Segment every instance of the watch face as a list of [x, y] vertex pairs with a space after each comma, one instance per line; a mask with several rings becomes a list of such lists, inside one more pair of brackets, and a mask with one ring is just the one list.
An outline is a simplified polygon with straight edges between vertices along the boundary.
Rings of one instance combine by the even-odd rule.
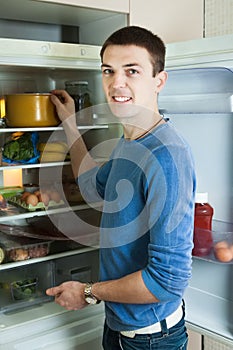
[[88, 295], [85, 299], [88, 304], [96, 304], [97, 302], [97, 300], [89, 296]]

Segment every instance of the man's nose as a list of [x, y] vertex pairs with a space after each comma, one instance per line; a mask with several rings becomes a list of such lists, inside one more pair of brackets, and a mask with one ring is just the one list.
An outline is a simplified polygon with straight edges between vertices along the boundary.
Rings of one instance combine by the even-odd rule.
[[114, 74], [112, 86], [115, 88], [125, 87], [126, 83], [126, 79], [125, 75], [119, 72], [120, 73], [116, 73]]

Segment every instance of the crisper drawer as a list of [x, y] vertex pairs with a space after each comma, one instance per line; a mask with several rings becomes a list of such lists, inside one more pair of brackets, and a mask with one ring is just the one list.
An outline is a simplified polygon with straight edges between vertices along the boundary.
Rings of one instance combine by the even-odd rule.
[[59, 285], [59, 284], [69, 280], [84, 282], [94, 282], [98, 280], [99, 268], [99, 249], [71, 256], [60, 258], [54, 261], [55, 265], [55, 285]]
[[17, 310], [27, 308], [36, 304], [43, 303], [52, 299], [45, 294], [45, 290], [50, 287], [54, 284], [54, 264], [51, 260], [47, 262], [44, 262], [39, 265], [37, 264], [32, 264], [15, 268], [8, 270], [0, 271], [0, 313], [6, 313], [18, 311]]
[[[40, 350], [44, 349], [53, 350], [102, 350], [102, 345], [101, 347], [104, 318], [104, 307], [103, 303], [93, 306], [89, 306], [84, 309], [76, 311], [67, 311], [59, 307], [54, 303], [48, 303], [46, 305], [28, 310], [24, 312], [20, 312], [20, 319], [22, 320], [20, 325], [14, 324], [10, 327], [0, 328], [0, 350]], [[28, 322], [28, 314], [35, 315]], [[3, 322], [7, 322], [6, 318], [10, 316], [4, 316]], [[13, 317], [17, 320], [17, 313]]]

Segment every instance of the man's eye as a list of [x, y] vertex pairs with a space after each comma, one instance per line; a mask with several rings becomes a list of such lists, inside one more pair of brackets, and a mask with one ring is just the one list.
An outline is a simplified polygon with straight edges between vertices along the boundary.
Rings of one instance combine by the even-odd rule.
[[138, 71], [135, 69], [129, 69], [128, 71], [129, 75], [133, 75], [138, 74]]
[[109, 69], [105, 69], [101, 71], [103, 72], [102, 73], [106, 75], [108, 75], [113, 73], [113, 70]]

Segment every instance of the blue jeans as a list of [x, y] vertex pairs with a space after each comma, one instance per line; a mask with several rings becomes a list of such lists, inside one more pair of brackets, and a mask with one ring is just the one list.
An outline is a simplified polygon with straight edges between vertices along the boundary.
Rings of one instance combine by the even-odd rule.
[[187, 350], [188, 337], [185, 325], [184, 316], [177, 324], [169, 329], [167, 330], [166, 321], [161, 321], [161, 325], [162, 331], [157, 333], [142, 335], [136, 334], [134, 338], [130, 338], [122, 335], [118, 332], [112, 330], [105, 324], [104, 328], [103, 341], [102, 345], [104, 350]]

